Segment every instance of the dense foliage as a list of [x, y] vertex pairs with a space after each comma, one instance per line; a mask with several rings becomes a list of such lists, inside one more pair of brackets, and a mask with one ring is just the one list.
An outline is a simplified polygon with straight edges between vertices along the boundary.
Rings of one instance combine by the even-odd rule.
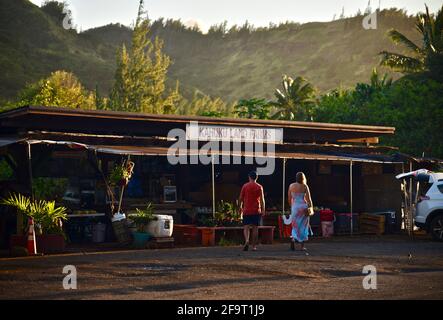
[[443, 118], [443, 84], [424, 77], [406, 77], [389, 86], [377, 88], [360, 84], [351, 90], [335, 90], [321, 97], [315, 111], [315, 121], [324, 122], [393, 126], [397, 133], [391, 137], [383, 138], [382, 142], [389, 145], [398, 146], [402, 152], [423, 156], [421, 155], [443, 158], [443, 132], [442, 128]]
[[19, 101], [14, 104], [20, 106], [25, 105], [57, 106], [62, 107], [93, 110], [96, 106], [95, 95], [87, 90], [86, 90], [75, 75], [71, 73], [63, 71], [55, 71], [48, 77], [28, 86], [20, 92], [18, 100]]

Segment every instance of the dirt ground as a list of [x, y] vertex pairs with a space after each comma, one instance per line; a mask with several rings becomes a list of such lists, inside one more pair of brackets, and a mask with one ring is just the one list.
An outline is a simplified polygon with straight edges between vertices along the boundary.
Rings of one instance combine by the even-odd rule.
[[[182, 248], [155, 250], [142, 250], [103, 252], [98, 253], [88, 252], [53, 256], [0, 259], [0, 299], [212, 299], [443, 299], [443, 244], [422, 238], [413, 241], [404, 236], [355, 236], [329, 239], [315, 239], [308, 244], [309, 256], [299, 251], [291, 252], [288, 243], [260, 246], [257, 252], [243, 252], [239, 246], [202, 248]], [[77, 271], [77, 290], [67, 290], [63, 289], [63, 269], [64, 265], [74, 265]], [[365, 265], [375, 265], [377, 273], [377, 290], [366, 290], [362, 287], [365, 276], [362, 272]]]

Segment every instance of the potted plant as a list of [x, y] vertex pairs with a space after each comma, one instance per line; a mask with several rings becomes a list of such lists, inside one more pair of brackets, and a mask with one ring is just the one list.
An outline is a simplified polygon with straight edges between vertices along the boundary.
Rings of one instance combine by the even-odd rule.
[[[59, 253], [64, 251], [65, 247], [65, 236], [63, 230], [63, 221], [67, 220], [66, 207], [57, 207], [54, 201], [38, 200], [34, 200], [29, 197], [24, 196], [20, 194], [12, 194], [7, 198], [2, 200], [2, 204], [17, 208], [17, 213], [33, 219], [35, 225], [35, 229], [37, 252], [44, 253]], [[27, 235], [16, 235], [11, 237], [11, 248], [14, 246], [26, 246]], [[26, 218], [26, 224], [23, 229], [27, 231], [28, 227]]]
[[109, 178], [110, 184], [113, 185], [122, 187], [127, 186], [131, 177], [133, 173], [134, 165], [134, 163], [130, 161], [125, 161], [121, 164], [115, 166], [111, 172]]
[[[121, 243], [126, 243], [130, 241], [130, 235], [127, 229], [127, 223], [125, 214], [121, 212], [122, 201], [125, 188], [128, 184], [131, 177], [133, 173], [135, 164], [129, 158], [123, 162], [123, 163], [114, 167], [110, 174], [109, 178], [108, 193], [111, 198], [111, 204], [112, 224], [116, 238]], [[115, 196], [111, 186], [116, 187], [114, 186], [120, 187], [120, 194], [118, 204], [117, 212], [115, 212], [114, 202]]]
[[237, 226], [241, 225], [241, 214], [240, 209], [237, 202], [229, 202], [221, 200], [218, 206], [216, 214], [216, 218], [218, 225], [225, 226]]
[[143, 210], [136, 208], [136, 214], [129, 216], [129, 219], [133, 221], [136, 226], [137, 230], [133, 235], [134, 239], [134, 246], [137, 248], [145, 248], [147, 243], [151, 237], [149, 233], [146, 231], [148, 226], [151, 221], [157, 220], [157, 218], [154, 214], [154, 208], [152, 203], [148, 203], [145, 209]]

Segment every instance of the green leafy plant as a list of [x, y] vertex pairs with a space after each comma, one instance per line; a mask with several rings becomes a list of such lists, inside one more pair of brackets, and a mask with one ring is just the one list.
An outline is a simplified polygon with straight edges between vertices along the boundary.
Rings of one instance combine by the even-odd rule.
[[211, 217], [203, 216], [198, 220], [198, 224], [199, 226], [208, 227], [213, 227], [217, 226], [217, 220]]
[[37, 200], [33, 200], [30, 198], [20, 194], [11, 194], [8, 198], [1, 200], [2, 204], [16, 208], [19, 214], [22, 214], [29, 218], [33, 219], [36, 227], [36, 231], [40, 234], [63, 234], [62, 224], [64, 220], [67, 220], [66, 207], [56, 207], [55, 201]]
[[384, 51], [380, 53], [382, 59], [381, 65], [389, 67], [394, 70], [406, 73], [411, 73], [429, 71], [434, 76], [435, 80], [442, 80], [443, 62], [443, 5], [436, 14], [430, 14], [428, 7], [425, 4], [425, 13], [419, 13], [416, 17], [415, 28], [421, 41], [416, 43], [397, 30], [391, 29], [388, 33], [388, 35], [394, 43], [403, 45], [409, 51], [408, 55]]
[[313, 85], [304, 78], [299, 76], [294, 78], [294, 79], [284, 74], [282, 82], [282, 89], [276, 89], [274, 94], [277, 101], [270, 103], [277, 108], [277, 112], [272, 117], [273, 119], [286, 120], [291, 120], [308, 121], [312, 120], [314, 106], [315, 104], [315, 96], [316, 90]]
[[111, 185], [126, 185], [131, 177], [133, 172], [133, 168], [134, 166], [133, 162], [128, 161], [127, 163], [126, 161], [121, 164], [115, 166], [112, 170], [109, 177], [109, 181]]
[[41, 200], [47, 200], [54, 199], [57, 201], [61, 201], [65, 191], [68, 184], [68, 179], [48, 178], [44, 177], [40, 177], [33, 180], [33, 189], [35, 198]]
[[240, 210], [239, 206], [237, 202], [228, 202], [223, 200], [219, 202], [215, 216], [215, 220], [216, 220], [218, 225], [229, 226], [235, 226], [241, 224], [242, 219]]
[[237, 105], [234, 106], [235, 111], [233, 112], [241, 118], [256, 119], [270, 119], [270, 112], [271, 104], [264, 99], [258, 99], [254, 98], [248, 100], [244, 99], [240, 100]]
[[0, 160], [0, 181], [4, 181], [13, 179], [14, 173], [12, 169], [6, 161], [6, 160], [2, 159], [4, 160]]
[[142, 210], [137, 208], [136, 210], [137, 214], [129, 216], [129, 220], [130, 218], [135, 224], [137, 228], [137, 231], [143, 233], [145, 232], [145, 227], [152, 221], [154, 221], [158, 219], [154, 214], [154, 207], [152, 203], [148, 203], [145, 209]]

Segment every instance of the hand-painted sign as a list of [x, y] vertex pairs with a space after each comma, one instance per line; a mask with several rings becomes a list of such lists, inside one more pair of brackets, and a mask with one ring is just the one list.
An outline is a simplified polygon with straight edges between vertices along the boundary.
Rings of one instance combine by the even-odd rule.
[[242, 142], [271, 143], [283, 143], [283, 128], [248, 127], [227, 126], [207, 125], [201, 125], [196, 122], [187, 123], [186, 134], [187, 140], [210, 141], [219, 141]]

